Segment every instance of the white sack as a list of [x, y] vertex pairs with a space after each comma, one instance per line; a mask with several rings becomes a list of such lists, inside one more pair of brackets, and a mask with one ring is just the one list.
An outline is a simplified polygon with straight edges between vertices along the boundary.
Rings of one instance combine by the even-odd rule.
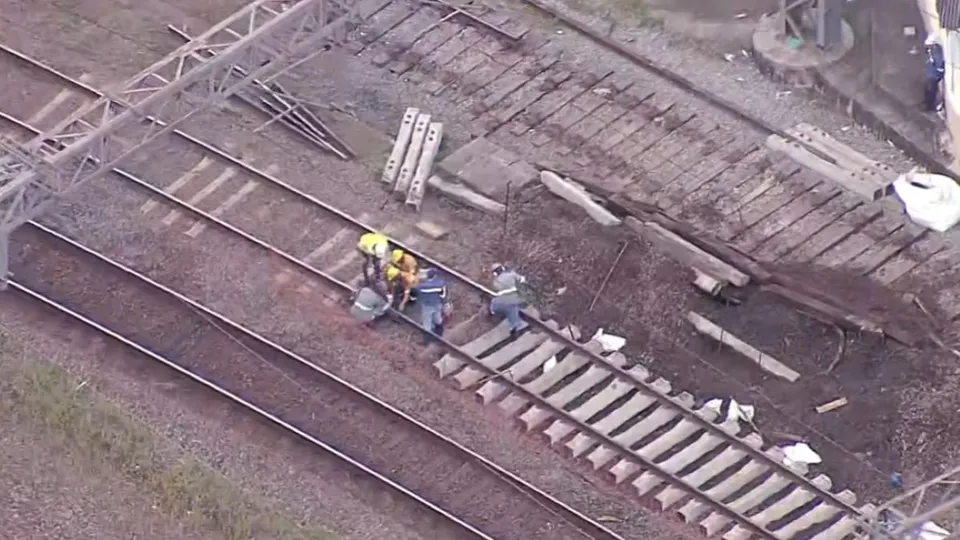
[[950, 178], [940, 175], [920, 173], [911, 171], [899, 177], [893, 184], [895, 190], [911, 220], [920, 225], [943, 233], [960, 221], [960, 186]]

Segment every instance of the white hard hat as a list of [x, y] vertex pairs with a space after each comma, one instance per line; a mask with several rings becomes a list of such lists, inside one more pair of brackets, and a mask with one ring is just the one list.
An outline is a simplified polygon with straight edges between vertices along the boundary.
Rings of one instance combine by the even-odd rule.
[[387, 251], [387, 244], [379, 243], [374, 246], [374, 253], [375, 257], [382, 259], [386, 257]]
[[937, 44], [938, 44], [938, 39], [936, 35], [934, 34], [929, 34], [925, 40], [925, 45], [927, 46], [931, 46]]

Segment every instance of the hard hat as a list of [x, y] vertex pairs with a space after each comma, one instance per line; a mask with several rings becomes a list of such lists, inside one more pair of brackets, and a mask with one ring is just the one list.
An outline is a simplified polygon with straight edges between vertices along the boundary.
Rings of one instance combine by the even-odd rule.
[[373, 246], [374, 256], [380, 259], [386, 258], [387, 246], [385, 243], [378, 243]]
[[925, 40], [925, 45], [927, 46], [931, 46], [937, 44], [938, 44], [938, 39], [936, 35], [932, 34], [927, 36]]
[[400, 262], [404, 255], [404, 251], [400, 249], [396, 249], [392, 251], [391, 259], [393, 263], [397, 264]]
[[387, 280], [393, 280], [397, 278], [400, 274], [400, 270], [395, 267], [391, 266], [386, 269], [385, 275]]
[[498, 275], [504, 271], [505, 269], [504, 265], [500, 263], [495, 263], [491, 268], [491, 270], [494, 275]]

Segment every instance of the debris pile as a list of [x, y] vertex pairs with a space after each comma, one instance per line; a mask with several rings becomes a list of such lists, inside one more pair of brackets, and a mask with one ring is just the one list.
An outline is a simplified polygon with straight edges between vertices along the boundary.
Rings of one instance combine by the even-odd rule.
[[[320, 106], [295, 97], [275, 81], [263, 81], [254, 79], [252, 85], [233, 95], [237, 99], [269, 116], [269, 120], [254, 131], [259, 131], [272, 124], [278, 122], [299, 135], [312, 144], [345, 160], [356, 157], [355, 151], [331, 129], [327, 126], [311, 108]], [[167, 29], [189, 43], [193, 39], [186, 32], [169, 24]], [[191, 53], [197, 60], [208, 59], [216, 55], [209, 47], [199, 52]], [[233, 71], [241, 77], [246, 77], [249, 73], [243, 68], [234, 64]], [[236, 34], [228, 28], [224, 31]]]

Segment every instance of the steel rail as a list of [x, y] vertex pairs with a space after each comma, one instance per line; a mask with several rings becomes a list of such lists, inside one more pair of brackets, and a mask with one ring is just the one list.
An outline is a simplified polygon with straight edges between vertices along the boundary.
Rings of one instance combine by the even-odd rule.
[[[366, 400], [403, 421], [413, 425], [431, 436], [491, 470], [506, 480], [516, 489], [535, 498], [564, 520], [573, 517], [577, 524], [586, 525], [604, 538], [615, 540], [626, 540], [599, 523], [594, 521], [485, 457], [466, 447], [393, 406], [300, 355], [231, 319], [215, 310], [119, 262], [113, 260], [101, 253], [41, 224], [31, 221], [29, 225], [73, 249], [93, 258], [168, 295], [241, 334], [294, 361]], [[408, 324], [419, 326], [416, 322], [400, 313]], [[479, 360], [473, 359], [480, 366]]]
[[[712, 434], [735, 444], [742, 450], [756, 458], [771, 465], [774, 469], [796, 482], [804, 485], [846, 512], [858, 517], [862, 515], [858, 509], [844, 502], [828, 490], [815, 485], [803, 476], [780, 462], [769, 458], [764, 452], [727, 433], [717, 425], [704, 419], [672, 398], [659, 393], [648, 383], [638, 378], [626, 370], [611, 364], [604, 358], [563, 333], [548, 326], [536, 317], [525, 316], [528, 322], [556, 339], [586, 355], [594, 363], [606, 367], [614, 376], [637, 387], [662, 404], [676, 408], [683, 416], [699, 425]], [[176, 128], [172, 132], [181, 138], [282, 189], [366, 231], [377, 230], [339, 209], [247, 163], [216, 147]], [[23, 61], [49, 73], [94, 95], [103, 95], [100, 91], [16, 50], [0, 43], [0, 49]], [[490, 297], [494, 296], [493, 291], [458, 271], [399, 242], [393, 241], [396, 245]], [[317, 270], [298, 261], [296, 265], [313, 273]], [[346, 286], [334, 279], [334, 284]], [[489, 371], [484, 365], [480, 364], [482, 369]]]
[[[666, 482], [681, 489], [735, 521], [770, 540], [776, 539], [769, 532], [753, 523], [744, 516], [711, 499], [696, 488], [669, 474], [651, 462], [638, 456], [627, 447], [582, 421], [576, 419], [561, 409], [557, 408], [544, 398], [528, 390], [524, 386], [507, 379], [507, 384], [513, 387], [513, 391], [518, 392], [545, 409], [554, 411], [580, 429], [618, 450], [622, 457], [639, 463]], [[174, 196], [123, 170], [113, 169], [115, 173], [175, 205], [226, 230], [236, 234], [273, 254], [338, 287], [347, 293], [355, 292], [353, 288], [333, 276], [302, 261], [290, 254]], [[33, 226], [78, 249], [98, 258], [120, 270], [145, 281], [184, 302], [192, 302], [195, 307], [214, 317], [220, 315], [142, 274], [38, 223], [30, 222]], [[459, 346], [439, 336], [434, 338], [452, 354], [492, 376], [497, 375], [497, 371], [487, 366], [474, 356], [467, 353]], [[584, 520], [603, 534], [613, 538], [620, 538], [604, 527], [563, 504], [565, 509], [576, 514], [578, 520]], [[0, 117], [28, 130], [36, 129], [0, 110]], [[414, 328], [420, 329], [420, 324], [403, 313], [394, 311], [398, 318]], [[225, 319], [224, 324], [231, 325], [231, 321]]]
[[[408, 498], [470, 534], [472, 538], [491, 540], [495, 539], [405, 487], [355, 459], [255, 404], [220, 386], [212, 381], [193, 372], [173, 361], [147, 348], [119, 333], [11, 279], [8, 286], [90, 327], [149, 358], [184, 376], [286, 431], [293, 434], [317, 448]], [[418, 423], [413, 418], [406, 418], [411, 422]], [[362, 392], [355, 388], [350, 387], [351, 391]], [[344, 385], [344, 381], [336, 381]], [[365, 396], [375, 400], [373, 396]]]
[[[803, 486], [842, 511], [850, 515], [865, 527], [871, 524], [859, 509], [847, 503], [828, 490], [817, 486], [804, 476], [779, 461], [771, 459], [761, 449], [755, 448], [734, 435], [730, 435], [719, 426], [701, 417], [673, 398], [659, 393], [650, 384], [624, 369], [609, 363], [605, 358], [558, 330], [549, 327], [540, 319], [524, 314], [524, 318], [535, 327], [589, 358], [591, 362], [607, 369], [617, 378], [631, 384], [661, 404], [677, 409], [679, 414], [698, 425], [713, 435], [730, 442], [749, 455], [767, 464], [778, 473]], [[271, 184], [368, 232], [377, 230], [337, 208], [290, 184], [228, 153], [181, 130], [175, 129], [172, 133]], [[394, 244], [418, 258], [427, 262], [490, 298], [494, 295], [492, 290], [455, 269], [400, 242], [392, 240]], [[103, 96], [102, 92], [91, 86], [69, 76], [42, 62], [0, 43], [0, 50], [22, 61], [34, 66], [94, 95]], [[489, 373], [495, 374], [487, 367], [466, 354], [468, 362]], [[657, 474], [652, 466], [650, 470], [669, 483], [678, 480], [666, 473]], [[584, 431], [591, 434], [597, 433], [601, 439], [610, 439], [584, 424]], [[298, 261], [298, 266], [316, 274], [317, 270]], [[640, 459], [627, 449], [627, 456], [636, 462]], [[703, 501], [712, 506], [718, 505], [705, 496]], [[622, 446], [611, 440], [608, 444], [616, 448]], [[681, 488], [686, 491], [697, 492], [695, 488]], [[519, 393], [530, 394], [525, 389], [519, 388]], [[534, 395], [534, 401], [546, 401]], [[742, 517], [731, 517], [738, 521], [747, 519]], [[544, 403], [547, 408], [555, 410], [554, 406]], [[748, 519], [744, 526], [754, 526]], [[457, 347], [443, 340], [448, 347]], [[160, 119], [148, 118], [161, 124]], [[334, 280], [337, 285], [346, 285]], [[723, 510], [730, 510], [722, 505]]]

